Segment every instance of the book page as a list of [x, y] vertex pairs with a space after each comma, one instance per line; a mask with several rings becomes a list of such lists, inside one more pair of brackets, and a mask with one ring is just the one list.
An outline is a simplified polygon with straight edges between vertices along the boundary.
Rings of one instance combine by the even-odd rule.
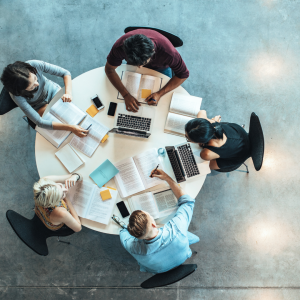
[[176, 113], [196, 118], [201, 106], [202, 98], [173, 92], [172, 98], [170, 106], [170, 112]]
[[115, 164], [115, 166], [119, 171], [119, 172], [115, 177], [117, 186], [120, 193], [123, 198], [139, 192], [145, 190], [145, 189], [144, 185], [137, 168], [132, 158], [127, 158]]
[[172, 113], [168, 113], [167, 119], [165, 127], [165, 130], [171, 131], [177, 133], [181, 135], [185, 135], [185, 124], [190, 120], [192, 120], [192, 118], [185, 116]]
[[155, 201], [151, 192], [147, 192], [149, 193], [144, 193], [130, 198], [130, 202], [131, 206], [130, 206], [133, 210], [142, 210], [147, 212], [155, 219], [159, 217], [159, 213]]
[[171, 189], [168, 190], [159, 192], [156, 192], [158, 193], [153, 192], [153, 196], [156, 202], [159, 213], [159, 217], [167, 216], [168, 215], [173, 212], [177, 210], [178, 206], [178, 201]]
[[163, 167], [159, 159], [157, 149], [154, 148], [133, 157], [135, 163], [140, 174], [140, 176], [146, 189], [150, 188], [157, 185], [165, 183], [163, 181], [157, 178], [153, 177], [153, 178], [149, 177], [151, 173], [152, 170], [156, 168], [159, 163], [159, 169], [163, 169]]
[[51, 107], [50, 111], [53, 115], [64, 123], [72, 125], [76, 125], [80, 123], [86, 115], [83, 111], [80, 110], [77, 106], [72, 103], [67, 102], [63, 102], [61, 98]]
[[156, 92], [155, 89], [156, 77], [148, 75], [144, 75], [141, 77], [140, 84], [138, 97], [137, 100], [139, 101], [144, 100], [147, 98], [143, 98], [142, 95], [142, 89], [146, 89], [151, 90], [151, 94], [155, 92]]
[[[134, 97], [137, 99], [138, 99], [139, 88], [140, 84], [141, 77], [142, 75], [138, 73], [126, 71], [123, 71], [122, 74], [122, 80], [121, 80], [124, 85], [129, 93]], [[119, 92], [118, 97], [118, 98], [124, 100], [121, 94]]]

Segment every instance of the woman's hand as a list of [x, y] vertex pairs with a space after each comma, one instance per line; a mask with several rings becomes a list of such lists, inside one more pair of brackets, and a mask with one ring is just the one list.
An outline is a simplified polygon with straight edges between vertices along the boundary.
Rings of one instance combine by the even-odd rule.
[[151, 172], [150, 177], [156, 177], [162, 180], [167, 180], [169, 177], [170, 176], [166, 174], [163, 170], [159, 169], [156, 170], [156, 172], [154, 168]]
[[72, 100], [72, 96], [71, 95], [66, 93], [67, 94], [65, 94], [60, 98], [64, 101], [62, 102], [71, 102]]
[[76, 135], [80, 137], [84, 137], [88, 135], [87, 134], [89, 131], [85, 129], [78, 125], [72, 125], [71, 131]]
[[218, 122], [220, 123], [221, 121], [221, 116], [219, 115], [217, 116], [216, 116], [213, 118], [212, 119], [213, 121]]
[[68, 189], [75, 185], [78, 179], [78, 175], [75, 174], [73, 175], [67, 179], [65, 181], [65, 187]]

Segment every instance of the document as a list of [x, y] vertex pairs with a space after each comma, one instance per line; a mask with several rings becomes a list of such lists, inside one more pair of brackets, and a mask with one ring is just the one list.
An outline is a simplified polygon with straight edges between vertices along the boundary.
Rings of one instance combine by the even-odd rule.
[[167, 118], [165, 127], [164, 131], [167, 133], [171, 133], [175, 135], [185, 136], [185, 126], [187, 122], [193, 119], [193, 118], [182, 115], [176, 114], [169, 112]]

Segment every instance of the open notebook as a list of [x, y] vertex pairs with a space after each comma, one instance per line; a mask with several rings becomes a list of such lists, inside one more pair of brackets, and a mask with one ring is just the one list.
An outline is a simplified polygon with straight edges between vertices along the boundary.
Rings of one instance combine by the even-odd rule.
[[[138, 73], [126, 71], [122, 71], [121, 80], [124, 85], [130, 94], [140, 102], [144, 100], [151, 94], [160, 90], [162, 83], [162, 78], [148, 75], [143, 75]], [[119, 92], [118, 95], [118, 99], [124, 100], [121, 94]], [[146, 97], [144, 96], [147, 95]]]
[[124, 198], [147, 189], [157, 185], [161, 185], [165, 182], [155, 177], [150, 178], [151, 171], [156, 168], [159, 163], [159, 169], [163, 169], [161, 162], [156, 149], [154, 148], [140, 154], [123, 160], [117, 163], [115, 163], [115, 167], [120, 171], [115, 177], [115, 181], [119, 192], [122, 198]]
[[163, 217], [169, 215], [174, 212], [178, 209], [178, 201], [171, 189], [166, 190], [159, 190], [145, 193], [129, 198], [128, 201], [130, 207], [131, 213], [136, 210], [142, 210], [147, 212], [155, 219]]
[[[42, 118], [54, 122], [55, 122], [73, 125], [77, 125], [86, 117], [86, 113], [81, 110], [75, 105], [73, 103], [65, 102], [64, 103], [60, 98], [51, 108], [49, 112]], [[41, 128], [36, 126], [35, 130], [38, 132], [50, 142], [57, 148], [64, 142], [69, 135], [70, 135], [71, 131], [59, 130], [52, 130]]]
[[66, 196], [72, 203], [78, 215], [81, 217], [88, 219], [107, 225], [110, 220], [116, 201], [118, 194], [117, 190], [109, 189], [112, 197], [111, 199], [103, 201], [100, 195], [100, 191], [106, 190], [108, 188], [99, 188], [96, 185], [86, 181], [78, 182], [74, 187], [70, 188]]
[[75, 148], [79, 150], [83, 153], [89, 157], [91, 157], [108, 131], [109, 129], [108, 127], [88, 116], [81, 125], [84, 128], [88, 128], [92, 123], [92, 125], [89, 130], [89, 132], [87, 136], [81, 138], [77, 136], [74, 135], [74, 136], [70, 142], [70, 145]]
[[185, 135], [185, 124], [190, 120], [196, 118], [201, 106], [202, 98], [197, 97], [178, 93], [174, 92], [172, 98], [170, 105], [169, 111], [166, 122], [164, 132], [182, 136]]

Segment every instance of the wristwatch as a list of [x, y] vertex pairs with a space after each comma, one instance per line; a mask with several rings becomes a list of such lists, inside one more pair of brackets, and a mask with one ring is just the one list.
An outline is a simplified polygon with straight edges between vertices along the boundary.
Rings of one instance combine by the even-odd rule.
[[78, 176], [77, 181], [80, 180], [81, 176], [77, 173], [72, 173], [72, 175], [77, 175]]

